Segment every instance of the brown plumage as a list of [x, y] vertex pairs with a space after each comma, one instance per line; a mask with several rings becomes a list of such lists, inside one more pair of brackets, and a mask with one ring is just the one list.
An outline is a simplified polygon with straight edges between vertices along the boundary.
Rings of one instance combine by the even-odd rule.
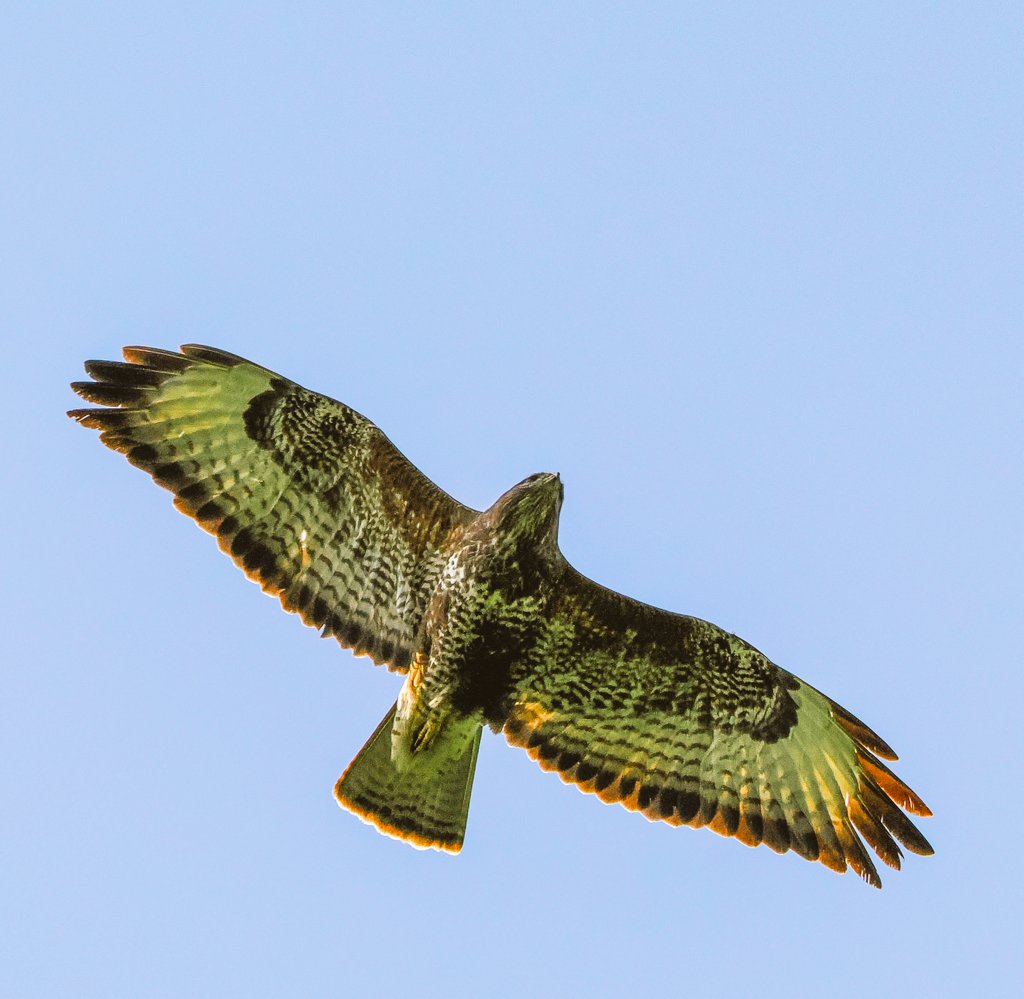
[[657, 821], [706, 827], [749, 844], [793, 851], [841, 872], [850, 866], [873, 885], [881, 883], [864, 841], [890, 866], [900, 867], [900, 847], [927, 855], [932, 849], [903, 812], [930, 815], [920, 798], [880, 761], [896, 759], [888, 745], [857, 718], [735, 636], [699, 619], [663, 611], [607, 590], [569, 567], [556, 545], [562, 487], [557, 475], [534, 475], [512, 488], [483, 514], [459, 504], [422, 475], [373, 424], [351, 409], [227, 352], [189, 344], [176, 353], [150, 348], [125, 348], [126, 362], [87, 362], [90, 381], [72, 385], [83, 398], [104, 408], [72, 410], [70, 414], [175, 494], [175, 505], [209, 531], [249, 577], [326, 636], [407, 676], [399, 699], [336, 786], [338, 802], [385, 832], [421, 846], [461, 849], [480, 736], [486, 724], [570, 783]]

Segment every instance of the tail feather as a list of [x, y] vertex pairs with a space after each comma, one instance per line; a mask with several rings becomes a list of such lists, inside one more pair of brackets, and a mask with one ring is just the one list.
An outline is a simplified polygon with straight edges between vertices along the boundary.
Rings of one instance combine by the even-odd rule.
[[480, 724], [467, 719], [452, 723], [433, 740], [428, 750], [414, 755], [401, 770], [393, 762], [391, 734], [396, 710], [393, 706], [335, 786], [335, 796], [339, 804], [386, 834], [406, 841], [419, 848], [433, 848], [455, 853], [461, 849], [464, 839], [471, 791], [482, 728]]

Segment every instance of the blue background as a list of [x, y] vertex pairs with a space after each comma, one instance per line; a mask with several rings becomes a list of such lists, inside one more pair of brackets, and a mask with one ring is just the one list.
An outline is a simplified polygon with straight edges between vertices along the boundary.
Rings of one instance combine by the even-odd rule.
[[[1020, 969], [1021, 532], [1023, 8], [1009, 4], [223, 4], [15, 4], [2, 15], [0, 213], [4, 415], [3, 596], [1, 993], [12, 996], [495, 996], [1008, 994]], [[561, 545], [576, 567], [617, 590], [719, 622], [861, 715], [903, 754], [897, 769], [937, 813], [921, 824], [938, 854], [887, 872], [883, 893], [799, 859], [644, 820], [579, 794], [491, 735], [482, 748], [465, 852], [458, 858], [419, 852], [377, 834], [334, 805], [331, 786], [396, 696], [400, 680], [322, 641], [258, 592], [148, 480], [63, 416], [85, 357], [114, 358], [124, 342], [166, 346], [205, 341], [243, 354], [360, 409], [447, 491], [480, 508], [531, 471], [559, 470], [566, 486]]]

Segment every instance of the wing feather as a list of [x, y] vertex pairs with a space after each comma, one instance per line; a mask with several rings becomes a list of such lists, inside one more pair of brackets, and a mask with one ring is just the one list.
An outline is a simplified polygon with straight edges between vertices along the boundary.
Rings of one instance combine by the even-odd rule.
[[537, 656], [519, 679], [502, 728], [509, 742], [525, 749], [541, 766], [607, 802], [615, 801], [651, 819], [708, 828], [752, 846], [763, 844], [778, 852], [792, 851], [841, 873], [850, 867], [877, 888], [881, 882], [865, 841], [889, 867], [900, 867], [900, 844], [917, 853], [930, 854], [932, 848], [901, 810], [930, 815], [925, 803], [876, 756], [896, 757], [890, 747], [864, 723], [825, 696], [777, 666], [745, 642], [702, 620], [665, 612], [606, 590], [568, 568], [548, 620], [550, 635], [539, 642]]
[[100, 432], [101, 440], [175, 494], [175, 506], [216, 537], [219, 545], [265, 591], [279, 597], [283, 606], [343, 644], [401, 671], [407, 670], [432, 585], [452, 546], [476, 513], [445, 494], [408, 462], [375, 425], [347, 406], [308, 390], [234, 354], [201, 345], [185, 345], [179, 353], [148, 347], [125, 347], [125, 361], [89, 361], [85, 369], [93, 381], [72, 383], [75, 391], [87, 401], [107, 408], [71, 410], [70, 417]]

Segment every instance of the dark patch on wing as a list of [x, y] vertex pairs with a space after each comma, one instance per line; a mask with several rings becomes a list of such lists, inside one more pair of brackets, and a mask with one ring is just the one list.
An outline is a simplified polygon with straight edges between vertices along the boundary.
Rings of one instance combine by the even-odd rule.
[[243, 422], [247, 436], [266, 450], [272, 450], [271, 423], [272, 415], [288, 386], [281, 379], [271, 379], [271, 388], [253, 397], [243, 414]]
[[271, 380], [271, 388], [252, 399], [243, 417], [246, 432], [250, 438], [273, 455], [278, 463], [296, 480], [327, 487], [335, 481], [355, 434], [360, 438], [366, 436], [359, 432], [367, 425], [345, 406], [277, 378]]

